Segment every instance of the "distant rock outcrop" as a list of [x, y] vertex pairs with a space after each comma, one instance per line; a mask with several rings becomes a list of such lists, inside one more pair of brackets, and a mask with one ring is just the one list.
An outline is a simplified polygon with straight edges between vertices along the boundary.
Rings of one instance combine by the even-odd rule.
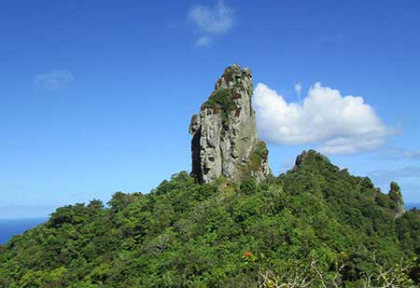
[[395, 218], [399, 218], [405, 214], [406, 212], [406, 208], [405, 210], [402, 194], [399, 185], [395, 182], [391, 182], [390, 187], [389, 196], [392, 201], [395, 202], [396, 206], [396, 213]]
[[251, 99], [253, 92], [252, 74], [249, 68], [242, 69], [237, 65], [231, 65], [225, 69], [224, 73], [216, 83], [215, 88], [207, 100], [201, 107], [200, 112], [192, 117], [189, 132], [193, 135], [192, 142], [192, 173], [200, 183], [208, 183], [221, 176], [225, 177], [232, 181], [240, 181], [249, 176], [255, 177], [257, 181], [263, 180], [271, 173], [267, 163], [268, 151], [264, 142], [258, 140], [256, 128], [256, 117], [251, 105]]
[[314, 150], [311, 149], [307, 151], [305, 149], [301, 154], [296, 157], [295, 163], [292, 169], [294, 171], [298, 170], [299, 168], [307, 158], [317, 159], [315, 160], [319, 161], [323, 161], [323, 162], [331, 164], [330, 160], [325, 156], [318, 152]]

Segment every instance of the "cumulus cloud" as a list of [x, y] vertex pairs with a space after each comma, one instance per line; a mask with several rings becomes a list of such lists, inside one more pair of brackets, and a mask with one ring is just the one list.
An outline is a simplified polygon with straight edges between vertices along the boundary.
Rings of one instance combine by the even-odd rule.
[[71, 83], [74, 82], [74, 78], [72, 74], [68, 71], [64, 70], [59, 70], [61, 71], [54, 71], [47, 73], [36, 75], [33, 80], [35, 85], [39, 87], [43, 88], [47, 90], [58, 90]]
[[300, 96], [303, 88], [301, 83], [296, 83], [294, 86], [294, 90], [297, 95]]
[[189, 21], [194, 24], [200, 35], [199, 39], [195, 42], [197, 46], [207, 46], [211, 41], [213, 37], [227, 33], [233, 27], [234, 23], [234, 10], [226, 5], [223, 0], [219, 0], [215, 6], [211, 7], [204, 5], [196, 5], [189, 11], [188, 16]]
[[287, 102], [284, 97], [264, 84], [260, 83], [256, 86], [253, 101], [257, 113], [259, 129], [262, 138], [269, 142], [276, 144], [301, 144], [316, 143], [320, 151], [327, 154], [345, 154], [374, 149], [384, 143], [386, 137], [395, 131], [385, 126], [372, 107], [365, 103], [362, 97], [350, 96], [342, 96], [339, 90], [323, 86], [318, 82], [309, 89], [307, 96], [299, 103]]

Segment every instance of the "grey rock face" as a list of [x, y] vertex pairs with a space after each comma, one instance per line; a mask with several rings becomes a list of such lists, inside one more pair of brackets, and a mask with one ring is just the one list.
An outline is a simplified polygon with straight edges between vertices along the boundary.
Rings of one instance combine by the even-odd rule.
[[267, 162], [268, 152], [264, 142], [258, 140], [256, 128], [256, 117], [251, 105], [251, 99], [253, 91], [252, 75], [249, 68], [242, 69], [237, 65], [231, 65], [225, 69], [224, 73], [216, 83], [215, 88], [209, 98], [202, 106], [199, 113], [193, 116], [190, 124], [189, 131], [193, 136], [192, 141], [192, 173], [200, 183], [208, 183], [221, 176], [225, 177], [233, 181], [240, 181], [248, 176], [253, 176], [258, 181], [264, 180], [267, 175], [271, 173]]

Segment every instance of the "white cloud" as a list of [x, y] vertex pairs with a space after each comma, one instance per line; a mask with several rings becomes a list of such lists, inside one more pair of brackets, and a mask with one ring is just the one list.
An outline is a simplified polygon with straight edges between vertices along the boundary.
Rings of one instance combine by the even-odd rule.
[[203, 37], [198, 38], [195, 44], [197, 46], [209, 46], [212, 40], [211, 38], [207, 36], [203, 36]]
[[404, 158], [415, 159], [420, 159], [420, 150], [415, 150], [417, 151], [406, 151], [404, 155]]
[[294, 90], [297, 95], [300, 96], [303, 88], [301, 83], [296, 83], [294, 86]]
[[399, 154], [395, 155], [397, 159], [410, 159], [414, 160], [416, 159], [420, 159], [420, 150], [414, 150], [398, 149]]
[[63, 70], [59, 70], [61, 71], [53, 71], [49, 73], [40, 74], [35, 76], [33, 80], [35, 85], [36, 85], [45, 89], [50, 90], [58, 90], [71, 83], [74, 82], [74, 78], [72, 74], [70, 72]]
[[253, 101], [257, 113], [259, 129], [262, 138], [269, 142], [277, 144], [302, 144], [315, 143], [319, 145], [318, 149], [322, 152], [328, 154], [339, 154], [354, 153], [373, 149], [384, 143], [386, 136], [392, 134], [393, 130], [385, 126], [372, 107], [365, 103], [362, 97], [348, 96], [342, 96], [339, 90], [322, 86], [319, 82], [309, 89], [307, 97], [300, 103], [287, 102], [284, 97], [260, 82], [256, 87]]
[[420, 167], [414, 166], [408, 166], [404, 167], [395, 169], [381, 169], [368, 172], [368, 175], [377, 179], [380, 181], [385, 182], [385, 181], [390, 182], [388, 181], [404, 178], [420, 178]]
[[405, 159], [414, 160], [420, 160], [420, 150], [411, 150], [403, 148], [393, 147], [384, 147], [386, 148], [380, 150], [378, 154], [378, 157], [383, 159], [402, 160], [407, 160]]
[[198, 5], [194, 7], [189, 11], [188, 16], [188, 20], [193, 23], [198, 30], [201, 35], [199, 39], [196, 41], [196, 45], [201, 46], [207, 46], [211, 41], [210, 35], [213, 36], [221, 35], [226, 33], [233, 27], [234, 23], [234, 11], [231, 7], [226, 6], [223, 0], [219, 0], [214, 7], [210, 7], [205, 5]]

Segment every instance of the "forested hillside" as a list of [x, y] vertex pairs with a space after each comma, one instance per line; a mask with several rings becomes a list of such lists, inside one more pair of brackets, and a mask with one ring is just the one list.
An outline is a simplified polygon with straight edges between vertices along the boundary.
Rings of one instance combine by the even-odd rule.
[[355, 177], [331, 164], [327, 158], [312, 150], [298, 156], [295, 167], [291, 171], [258, 184], [251, 177], [239, 184], [229, 182], [221, 178], [210, 184], [199, 185], [188, 173], [182, 172], [163, 182], [149, 194], [134, 193], [130, 194], [116, 193], [106, 205], [96, 199], [87, 204], [77, 204], [57, 209], [46, 223], [12, 239], [6, 246], [0, 246], [0, 287], [7, 287], [194, 287], [417, 287], [420, 282], [420, 212], [415, 210], [398, 215], [399, 206], [394, 196], [400, 194], [398, 185], [393, 182], [390, 194], [384, 194], [372, 184], [369, 178]]

